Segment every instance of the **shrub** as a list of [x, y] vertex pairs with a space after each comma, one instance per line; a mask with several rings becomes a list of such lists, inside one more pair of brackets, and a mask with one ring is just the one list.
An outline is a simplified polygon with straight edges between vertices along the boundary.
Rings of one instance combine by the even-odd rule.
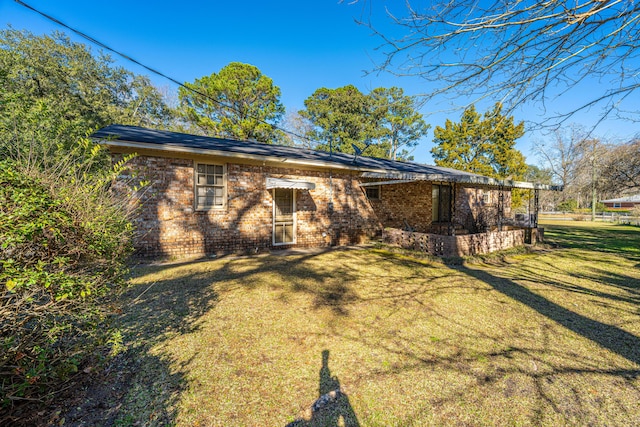
[[558, 204], [557, 209], [564, 212], [573, 212], [577, 210], [578, 208], [578, 204], [576, 200], [571, 199], [562, 202]]
[[56, 168], [42, 169], [43, 159], [0, 160], [0, 411], [13, 408], [22, 402], [36, 400], [45, 401], [79, 370], [81, 365], [107, 338], [105, 298], [123, 278], [126, 258], [130, 252], [131, 216], [127, 203], [108, 190], [109, 182], [119, 173], [127, 159], [111, 168], [100, 168], [98, 159], [105, 158], [100, 148], [85, 140], [79, 146], [78, 151], [58, 159]]

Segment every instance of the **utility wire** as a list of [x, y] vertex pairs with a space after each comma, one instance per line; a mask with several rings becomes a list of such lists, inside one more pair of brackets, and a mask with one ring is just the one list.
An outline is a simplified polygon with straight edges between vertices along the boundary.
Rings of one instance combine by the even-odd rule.
[[[148, 66], [126, 54], [119, 51], [92, 37], [81, 31], [76, 29], [20, 0], [13, 0], [17, 3], [51, 21], [71, 31], [77, 35], [100, 47], [113, 53], [143, 68], [152, 73], [168, 80], [175, 84], [204, 98], [213, 102], [221, 107], [235, 112], [241, 114], [241, 111], [234, 107], [223, 103], [161, 72]], [[286, 129], [277, 126], [257, 117], [248, 116], [260, 123], [270, 126], [275, 130], [279, 130], [294, 137], [316, 144], [321, 143], [305, 136], [299, 135]]]

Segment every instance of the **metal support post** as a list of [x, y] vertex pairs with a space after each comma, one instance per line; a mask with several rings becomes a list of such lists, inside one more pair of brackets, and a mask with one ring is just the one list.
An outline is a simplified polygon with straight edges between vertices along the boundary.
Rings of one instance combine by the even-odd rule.
[[533, 227], [536, 228], [538, 227], [538, 223], [539, 205], [539, 190], [535, 188], [534, 193], [534, 212], [533, 223]]
[[497, 211], [498, 217], [497, 221], [498, 223], [498, 230], [503, 231], [504, 206], [504, 186], [499, 186], [498, 203], [498, 213]]

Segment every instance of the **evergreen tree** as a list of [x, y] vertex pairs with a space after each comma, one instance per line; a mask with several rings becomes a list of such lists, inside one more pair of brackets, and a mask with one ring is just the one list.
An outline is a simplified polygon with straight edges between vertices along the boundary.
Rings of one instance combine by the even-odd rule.
[[13, 150], [32, 149], [47, 142], [54, 143], [62, 148], [68, 148], [76, 143], [78, 139], [100, 127], [115, 123], [156, 127], [165, 127], [172, 119], [171, 111], [165, 105], [162, 96], [146, 77], [135, 75], [121, 67], [116, 67], [108, 56], [100, 55], [94, 56], [89, 48], [83, 44], [73, 42], [61, 32], [50, 35], [36, 36], [28, 32], [9, 29], [0, 32], [0, 148]]
[[447, 119], [444, 127], [437, 126], [434, 131], [434, 141], [436, 145], [432, 150], [436, 165], [476, 173], [494, 178], [522, 179], [527, 169], [524, 156], [515, 147], [516, 140], [524, 134], [524, 126], [523, 122], [516, 125], [513, 118], [502, 115], [502, 105], [498, 102], [492, 110], [480, 115], [472, 105], [463, 112], [460, 122], [456, 123]]
[[405, 95], [401, 88], [394, 87], [390, 88], [376, 88], [370, 93], [377, 111], [376, 116], [379, 120], [378, 125], [382, 133], [382, 140], [389, 144], [388, 158], [394, 160], [414, 160], [406, 148], [414, 148], [418, 143], [420, 138], [426, 135], [430, 127], [423, 119], [421, 114], [417, 111], [416, 98]]
[[255, 66], [237, 62], [232, 62], [216, 73], [197, 79], [192, 83], [185, 83], [191, 90], [179, 88], [179, 96], [183, 115], [187, 122], [206, 135], [221, 137], [229, 137], [244, 140], [252, 140], [268, 143], [273, 143], [283, 140], [282, 132], [274, 128], [283, 116], [285, 109], [280, 100], [281, 93], [279, 87], [274, 85], [272, 79], [266, 76]]
[[321, 142], [316, 147], [321, 150], [348, 153], [355, 153], [352, 143], [361, 150], [370, 145], [364, 154], [376, 157], [386, 157], [389, 145], [375, 144], [376, 140], [382, 134], [377, 127], [377, 121], [374, 115], [376, 111], [371, 98], [361, 92], [353, 84], [335, 89], [320, 88], [304, 101], [306, 109], [299, 112], [301, 116], [309, 120], [313, 127], [308, 136], [313, 139]]

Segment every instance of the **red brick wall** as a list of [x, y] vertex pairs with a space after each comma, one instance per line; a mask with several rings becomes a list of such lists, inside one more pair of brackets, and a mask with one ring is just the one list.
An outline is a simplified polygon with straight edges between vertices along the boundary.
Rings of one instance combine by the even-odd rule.
[[425, 232], [429, 230], [432, 218], [432, 190], [430, 182], [420, 181], [407, 183], [386, 185], [380, 186], [380, 199], [370, 201], [373, 208], [377, 216], [384, 227], [391, 227], [403, 229], [407, 226], [411, 227], [413, 230]]
[[[415, 250], [435, 255], [448, 257], [477, 255], [510, 248], [524, 244], [525, 236], [525, 229], [497, 231], [459, 236], [450, 236], [412, 232], [389, 228], [383, 231], [383, 241], [395, 245], [408, 249]], [[542, 234], [537, 233], [539, 240]]]
[[[139, 192], [140, 214], [136, 220], [137, 235], [135, 245], [139, 255], [150, 257], [188, 257], [224, 253], [265, 251], [272, 248], [272, 191], [266, 189], [266, 177], [289, 178], [313, 182], [317, 187], [313, 190], [296, 190], [297, 247], [317, 247], [358, 243], [381, 233], [383, 227], [404, 229], [407, 225], [417, 232], [448, 232], [448, 224], [441, 230], [431, 222], [432, 216], [432, 183], [422, 181], [381, 186], [379, 200], [368, 200], [359, 184], [356, 173], [292, 168], [246, 163], [225, 163], [227, 176], [227, 204], [224, 208], [201, 211], [194, 210], [194, 159], [141, 155], [131, 161], [131, 170], [137, 174], [137, 179], [149, 180], [149, 185]], [[484, 221], [489, 229], [497, 224], [498, 190], [485, 188], [481, 191], [491, 194], [489, 203], [483, 202], [478, 188], [457, 185], [454, 218], [457, 226], [473, 233], [479, 221]], [[509, 214], [510, 191], [504, 191], [505, 216]], [[203, 161], [222, 165], [224, 161]]]
[[640, 206], [640, 203], [627, 202], [623, 202], [619, 204], [621, 206], [614, 208], [614, 203], [611, 203], [608, 202], [603, 204], [608, 208], [606, 209], [620, 209], [627, 210], [632, 209], [637, 206]]
[[[315, 190], [296, 190], [297, 241], [295, 247], [312, 247], [358, 243], [381, 232], [381, 225], [353, 174], [345, 173], [328, 172], [234, 163], [227, 163], [227, 204], [226, 208], [201, 211], [194, 210], [194, 159], [138, 156], [132, 160], [131, 170], [137, 171], [138, 179], [149, 180], [149, 185], [139, 192], [140, 214], [136, 220], [137, 235], [135, 246], [139, 255], [150, 257], [184, 257], [237, 252], [256, 252], [272, 249], [272, 191], [266, 189], [266, 177], [299, 179], [316, 183]], [[331, 190], [333, 194], [333, 210], [329, 205]]]
[[[371, 200], [371, 205], [383, 226], [402, 229], [409, 227], [414, 231], [425, 232], [448, 233], [449, 224], [437, 225], [432, 223], [432, 182], [418, 181], [408, 183], [385, 185], [381, 186], [379, 200]], [[456, 184], [454, 215], [453, 221], [458, 227], [470, 232], [484, 231], [485, 227], [492, 228], [498, 225], [498, 213], [499, 189], [487, 187], [472, 187]], [[503, 190], [504, 210], [504, 217], [511, 216], [511, 190]], [[489, 194], [489, 199], [486, 204], [483, 200], [482, 194]]]

